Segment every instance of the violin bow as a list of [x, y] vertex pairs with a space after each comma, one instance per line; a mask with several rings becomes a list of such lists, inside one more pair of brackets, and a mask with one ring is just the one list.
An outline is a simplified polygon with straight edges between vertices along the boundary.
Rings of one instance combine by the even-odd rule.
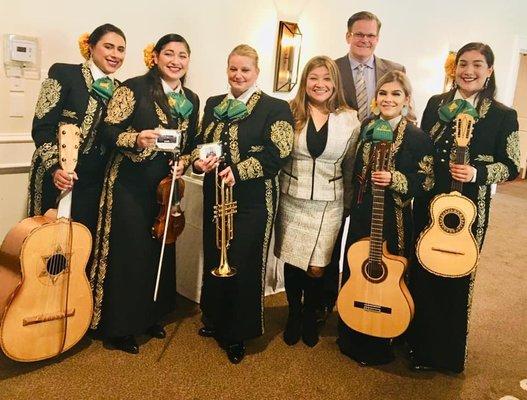
[[[161, 272], [166, 242], [166, 238], [168, 230], [169, 220], [171, 213], [170, 207], [171, 207], [174, 192], [174, 188], [176, 180], [175, 178], [176, 174], [172, 172], [172, 178], [168, 204], [169, 209], [167, 209], [165, 220], [164, 230], [160, 255], [159, 259], [158, 268], [154, 293], [153, 300], [157, 301], [158, 292], [160, 280]], [[172, 151], [174, 164], [174, 168], [176, 168], [179, 161], [179, 151]]]

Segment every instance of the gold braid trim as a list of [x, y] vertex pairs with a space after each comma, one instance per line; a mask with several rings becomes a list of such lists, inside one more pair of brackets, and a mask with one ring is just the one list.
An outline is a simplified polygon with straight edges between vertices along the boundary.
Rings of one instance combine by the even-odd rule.
[[157, 103], [153, 103], [155, 104], [155, 111], [158, 117], [161, 122], [162, 123], [166, 125], [168, 124], [168, 120], [166, 115], [161, 108]]
[[190, 162], [193, 163], [200, 158], [200, 150], [197, 148], [196, 148], [192, 150], [190, 157]]
[[116, 144], [118, 147], [131, 148], [135, 148], [137, 137], [140, 134], [136, 132], [124, 132], [120, 134], [119, 134], [117, 138]]
[[285, 121], [275, 121], [271, 126], [271, 140], [276, 146], [279, 150], [280, 154], [280, 158], [286, 158], [291, 153], [293, 145], [294, 136], [294, 132], [293, 128], [289, 122]]
[[91, 89], [94, 81], [87, 61], [82, 65], [81, 70], [82, 74], [85, 80], [85, 83], [89, 92]]
[[241, 180], [244, 181], [249, 179], [260, 178], [264, 176], [263, 168], [259, 161], [253, 157], [249, 158], [236, 164], [239, 174]]
[[132, 90], [125, 86], [121, 86], [117, 88], [109, 102], [108, 107], [107, 115], [104, 121], [110, 124], [118, 124], [123, 121], [127, 119], [132, 113], [134, 109], [136, 101]]
[[[221, 133], [222, 131], [224, 126], [224, 122], [219, 122], [215, 129], [213, 133], [213, 142], [217, 142], [221, 141]], [[204, 143], [207, 143], [207, 141], [204, 141]]]
[[230, 154], [231, 158], [231, 162], [234, 164], [238, 164], [240, 161], [240, 156], [238, 142], [238, 123], [236, 122], [229, 126], [228, 132], [230, 140], [229, 141]]
[[509, 171], [506, 165], [500, 162], [498, 162], [486, 166], [487, 170], [487, 177], [486, 184], [489, 185], [495, 183], [503, 182], [508, 180], [509, 176]]
[[154, 148], [145, 148], [147, 149], [143, 149], [140, 153], [136, 153], [131, 151], [122, 151], [122, 154], [134, 162], [142, 162], [149, 158], [152, 159], [157, 155], [157, 150], [156, 152]]
[[408, 122], [404, 117], [400, 122], [397, 128], [395, 139], [391, 147], [391, 159], [390, 166], [391, 170], [395, 170], [395, 159], [398, 152], [403, 141], [405, 134], [405, 130]]
[[489, 187], [485, 185], [481, 185], [478, 189], [477, 206], [477, 215], [476, 238], [477, 243], [480, 250], [482, 245], [486, 229], [485, 225], [486, 215], [486, 202], [487, 192], [489, 189]]
[[38, 100], [36, 106], [35, 112], [35, 116], [39, 119], [41, 119], [57, 105], [60, 99], [61, 84], [57, 80], [50, 78], [48, 78], [43, 81], [40, 91]]
[[422, 185], [423, 189], [426, 191], [430, 191], [433, 187], [435, 183], [435, 178], [433, 169], [433, 165], [434, 161], [433, 156], [427, 155], [418, 163], [419, 168], [418, 173], [426, 175]]
[[485, 118], [490, 108], [492, 102], [490, 99], [486, 98], [484, 98], [481, 104], [479, 112], [479, 119], [481, 119]]
[[403, 209], [410, 204], [410, 200], [406, 202], [403, 202], [399, 194], [394, 194], [393, 196], [396, 207], [394, 208], [396, 223], [397, 235], [398, 251], [400, 256], [404, 255], [405, 245], [404, 223], [403, 216]]
[[519, 171], [520, 168], [520, 149], [519, 142], [520, 140], [519, 131], [515, 131], [510, 134], [507, 138], [506, 150], [507, 156], [511, 159]]
[[187, 155], [180, 156], [180, 160], [183, 161], [184, 166], [184, 170], [186, 170], [189, 166], [191, 162], [190, 159], [191, 156], [189, 154], [185, 154]]
[[262, 254], [262, 264], [261, 287], [261, 325], [262, 329], [261, 333], [263, 334], [265, 330], [264, 325], [264, 308], [265, 286], [265, 278], [266, 274], [267, 258], [269, 249], [269, 245], [274, 217], [275, 211], [273, 205], [273, 187], [272, 180], [266, 178], [265, 183], [265, 196], [267, 212], [267, 216], [265, 232], [263, 243]]
[[[91, 148], [95, 139], [95, 131], [92, 132], [92, 128], [95, 121], [100, 119], [102, 113], [102, 109], [99, 105], [99, 102], [94, 98], [90, 96], [86, 113], [83, 122], [81, 126], [81, 145], [88, 137], [88, 139], [82, 153], [87, 154]], [[95, 116], [99, 107], [99, 111], [96, 119]]]
[[494, 162], [494, 156], [490, 155], [482, 154], [476, 156], [475, 161], [478, 161], [492, 163]]
[[264, 150], [264, 146], [258, 145], [252, 145], [248, 151], [248, 153], [258, 153], [263, 151]]
[[406, 194], [408, 191], [408, 181], [405, 175], [399, 171], [393, 171], [392, 174], [392, 181], [390, 185], [390, 189], [391, 189], [402, 194]]
[[115, 158], [107, 171], [107, 176], [104, 183], [103, 191], [100, 202], [100, 209], [103, 210], [99, 213], [95, 248], [94, 259], [90, 273], [90, 282], [94, 296], [94, 310], [91, 325], [91, 329], [96, 329], [101, 319], [102, 306], [104, 293], [104, 283], [108, 262], [108, 258], [110, 245], [109, 241], [112, 223], [113, 192], [115, 181], [118, 175], [120, 163], [123, 159], [122, 154], [116, 154]]

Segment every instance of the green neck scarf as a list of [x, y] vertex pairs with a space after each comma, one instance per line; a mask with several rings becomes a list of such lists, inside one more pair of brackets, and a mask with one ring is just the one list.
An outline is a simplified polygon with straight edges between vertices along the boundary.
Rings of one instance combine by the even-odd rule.
[[218, 120], [221, 120], [231, 122], [236, 120], [240, 120], [248, 115], [248, 110], [246, 104], [239, 100], [235, 99], [228, 99], [225, 101], [223, 101], [213, 109], [214, 113], [214, 117]]
[[456, 99], [442, 106], [438, 111], [439, 117], [441, 121], [448, 123], [452, 121], [457, 115], [462, 113], [470, 115], [475, 118], [479, 118], [478, 112], [476, 110], [468, 101], [461, 99]]
[[100, 78], [93, 82], [91, 90], [99, 95], [102, 99], [106, 100], [106, 101], [110, 99], [113, 94], [115, 87], [114, 82], [108, 77]]
[[168, 102], [172, 118], [188, 118], [191, 114], [193, 110], [193, 104], [185, 96], [183, 92], [178, 93], [174, 92], [167, 93]]
[[386, 141], [393, 142], [393, 132], [391, 126], [389, 122], [380, 118], [371, 121], [368, 125], [366, 125], [362, 132], [362, 141], [371, 141], [375, 143], [381, 141]]

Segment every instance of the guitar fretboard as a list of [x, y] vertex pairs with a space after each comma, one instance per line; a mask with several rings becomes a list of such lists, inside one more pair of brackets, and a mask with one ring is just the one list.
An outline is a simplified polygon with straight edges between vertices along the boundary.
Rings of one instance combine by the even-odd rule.
[[[466, 161], [467, 147], [459, 147], [459, 145], [456, 149], [456, 164], [466, 164]], [[463, 182], [453, 179], [452, 178], [452, 182], [451, 189], [452, 191], [456, 191], [460, 193], [462, 193], [463, 186]]]
[[372, 194], [373, 198], [372, 203], [372, 214], [370, 240], [370, 260], [374, 262], [381, 262], [382, 258], [383, 232], [384, 206], [384, 202], [385, 188], [372, 184]]

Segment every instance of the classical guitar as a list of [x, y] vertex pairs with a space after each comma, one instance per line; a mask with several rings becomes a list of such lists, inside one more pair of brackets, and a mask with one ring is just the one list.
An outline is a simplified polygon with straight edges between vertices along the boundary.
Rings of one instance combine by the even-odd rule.
[[[38, 216], [24, 219], [10, 230], [0, 248], [0, 345], [4, 353], [14, 360], [27, 362], [47, 359], [58, 355], [72, 347], [83, 337], [89, 326], [92, 315], [93, 303], [90, 286], [84, 270], [90, 255], [92, 244], [91, 234], [85, 226], [71, 220], [71, 190], [61, 193], [58, 210], [48, 210], [44, 216]], [[59, 160], [62, 169], [73, 175], [76, 166], [80, 135], [79, 129], [73, 125], [64, 125], [59, 128]]]
[[[461, 277], [470, 274], [476, 267], [479, 255], [479, 249], [471, 229], [477, 213], [475, 204], [468, 198], [461, 194], [463, 183], [452, 179], [452, 193], [436, 195], [430, 203], [430, 224], [419, 237], [416, 249], [418, 260], [423, 267], [433, 274], [445, 277]], [[474, 118], [467, 114], [461, 113], [456, 116], [455, 124], [456, 164], [465, 164], [467, 151], [475, 122]]]
[[[363, 239], [350, 246], [347, 253], [348, 262], [350, 270], [350, 277], [339, 293], [337, 301], [337, 308], [340, 316], [344, 323], [354, 330], [372, 336], [384, 338], [394, 338], [405, 332], [414, 314], [414, 304], [409, 291], [404, 281], [404, 275], [407, 265], [406, 258], [388, 253], [387, 244], [383, 240], [384, 204], [385, 188], [372, 184], [372, 192], [373, 198], [371, 224], [371, 236]], [[391, 142], [378, 142], [375, 146], [375, 171], [387, 170], [391, 153]]]

